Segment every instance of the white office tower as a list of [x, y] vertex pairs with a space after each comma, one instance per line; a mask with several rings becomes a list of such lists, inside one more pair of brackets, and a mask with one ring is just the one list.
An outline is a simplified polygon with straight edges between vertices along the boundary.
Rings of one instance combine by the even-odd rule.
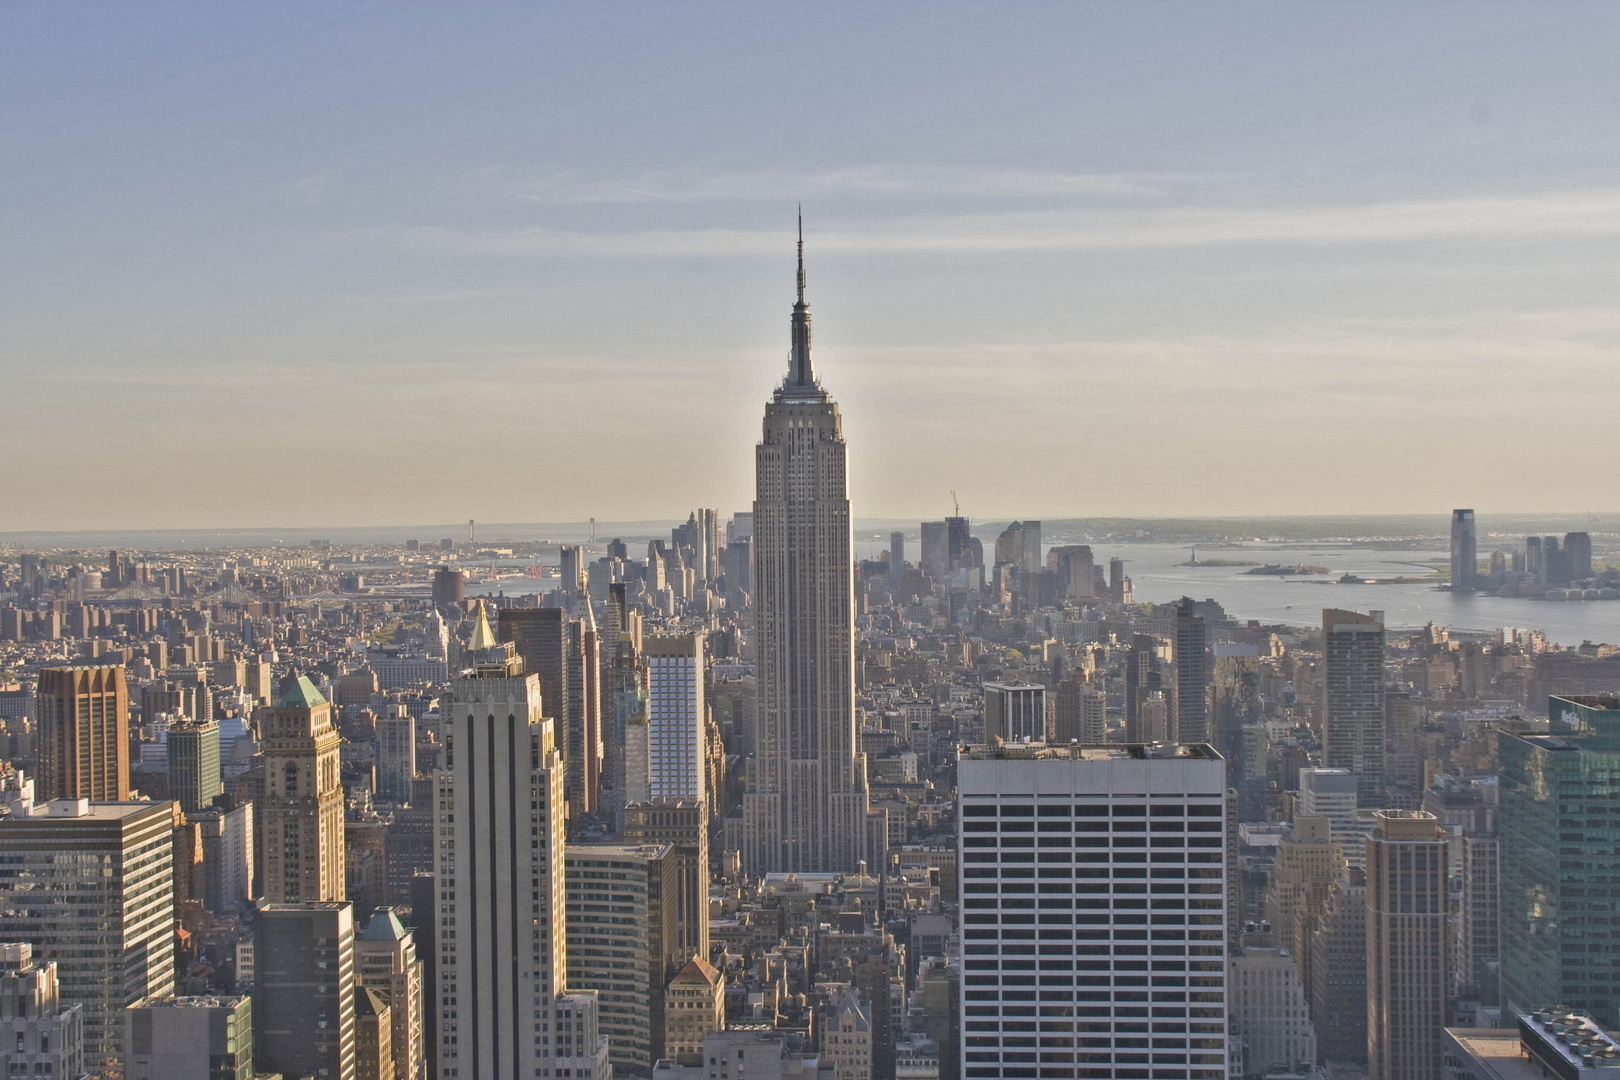
[[556, 746], [553, 718], [543, 716], [538, 677], [524, 674], [513, 643], [497, 643], [480, 604], [466, 657], [474, 667], [454, 682], [444, 721], [445, 764], [437, 783], [438, 835], [435, 861], [439, 960], [434, 998], [438, 1009], [439, 1075], [443, 1080], [484, 1080], [490, 1078], [609, 1080], [607, 1044], [596, 1031], [596, 995], [565, 993], [564, 846], [564, 767]]
[[755, 876], [775, 872], [849, 872], [865, 857], [868, 798], [865, 755], [858, 752], [855, 725], [853, 591], [850, 505], [847, 497], [846, 450], [838, 407], [813, 376], [810, 354], [810, 319], [804, 297], [803, 244], [801, 227], [797, 302], [793, 309], [790, 370], [766, 407], [762, 439], [756, 450], [756, 495], [754, 505], [754, 634], [758, 668], [757, 750], [744, 799], [744, 869]]
[[961, 1057], [964, 1080], [996, 1080], [1052, 1074], [1113, 1080], [1174, 1076], [1183, 1080], [1226, 1080], [1225, 763], [1207, 745], [1130, 745], [969, 747], [959, 757], [962, 926]]
[[705, 798], [705, 755], [704, 634], [645, 637], [643, 654], [648, 668], [649, 793], [651, 798]]
[[78, 1080], [85, 1075], [84, 1052], [84, 1006], [60, 999], [56, 961], [36, 963], [29, 943], [0, 943], [0, 1035], [0, 1074], [7, 1077], [42, 1076], [55, 1080]]
[[1324, 817], [1329, 820], [1331, 840], [1339, 844], [1348, 865], [1358, 868], [1365, 867], [1365, 838], [1371, 831], [1371, 819], [1364, 821], [1358, 815], [1359, 799], [1357, 777], [1348, 770], [1340, 768], [1301, 768], [1299, 772], [1299, 803], [1298, 816]]

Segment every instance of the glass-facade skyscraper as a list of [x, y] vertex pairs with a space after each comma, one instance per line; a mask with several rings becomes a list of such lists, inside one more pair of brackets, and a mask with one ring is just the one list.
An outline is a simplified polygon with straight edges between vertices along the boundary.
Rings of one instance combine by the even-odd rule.
[[1606, 1027], [1620, 1023], [1620, 940], [1614, 936], [1614, 891], [1620, 885], [1620, 700], [1612, 696], [1551, 697], [1549, 701], [1550, 735], [1500, 733], [1499, 937], [1503, 1014], [1522, 1013], [1539, 1006], [1555, 1005], [1589, 1013]]

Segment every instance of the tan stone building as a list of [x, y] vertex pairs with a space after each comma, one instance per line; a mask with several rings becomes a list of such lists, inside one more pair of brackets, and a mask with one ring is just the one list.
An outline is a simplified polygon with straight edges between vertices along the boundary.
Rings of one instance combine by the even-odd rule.
[[724, 975], [702, 958], [694, 956], [669, 983], [665, 992], [665, 1057], [675, 1059], [679, 1064], [702, 1065], [704, 1039], [708, 1034], [724, 1029]]
[[339, 765], [339, 735], [331, 721], [331, 708], [307, 677], [298, 677], [263, 721], [264, 794], [261, 803], [263, 848], [262, 865], [264, 899], [271, 904], [345, 900], [345, 841], [344, 804]]
[[1325, 904], [1334, 883], [1345, 877], [1346, 864], [1339, 844], [1331, 837], [1331, 822], [1327, 817], [1300, 815], [1295, 818], [1292, 835], [1285, 837], [1279, 844], [1266, 895], [1266, 912], [1279, 945], [1296, 954], [1296, 923], [1303, 918], [1316, 915]]
[[413, 932], [404, 927], [392, 908], [384, 907], [377, 910], [355, 942], [355, 969], [359, 986], [379, 993], [389, 1007], [392, 1022], [391, 1045], [396, 1080], [415, 1080], [421, 1074], [424, 1060], [423, 1024], [423, 963], [417, 958]]
[[1373, 836], [1367, 841], [1367, 988], [1369, 1077], [1373, 1080], [1439, 1080], [1442, 1074], [1442, 1032], [1447, 1020], [1446, 934], [1447, 930], [1447, 841], [1434, 816], [1424, 811], [1378, 811]]
[[395, 1080], [394, 1062], [391, 1044], [392, 1020], [390, 1006], [382, 995], [373, 990], [356, 986], [355, 991], [356, 1041], [356, 1080]]
[[833, 1009], [827, 1023], [824, 1044], [825, 1055], [836, 1065], [837, 1080], [872, 1080], [872, 1027], [867, 1010], [863, 1008], [852, 988]]

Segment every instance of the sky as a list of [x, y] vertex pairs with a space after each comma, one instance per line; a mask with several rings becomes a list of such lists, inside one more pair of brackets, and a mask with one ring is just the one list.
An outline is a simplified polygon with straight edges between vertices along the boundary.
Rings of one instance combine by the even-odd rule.
[[803, 206], [815, 367], [843, 412], [857, 516], [937, 519], [959, 502], [973, 518], [1619, 510], [1620, 398], [1620, 5], [1481, 4], [171, 5], [0, 5], [0, 530], [364, 526], [417, 522], [683, 518], [693, 505], [746, 510], [764, 402], [786, 370], [796, 207]]

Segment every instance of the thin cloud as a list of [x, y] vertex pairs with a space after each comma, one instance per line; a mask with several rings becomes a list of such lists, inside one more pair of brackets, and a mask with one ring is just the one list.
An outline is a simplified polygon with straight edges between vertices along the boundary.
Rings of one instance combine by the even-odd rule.
[[739, 172], [694, 169], [659, 171], [630, 176], [600, 177], [573, 172], [555, 173], [520, 186], [515, 194], [522, 200], [552, 204], [626, 203], [665, 200], [696, 202], [731, 200], [776, 202], [799, 197], [965, 196], [1012, 199], [1090, 196], [1161, 196], [1194, 183], [1206, 183], [1218, 178], [1209, 174], [1114, 173], [1094, 174], [987, 168], [926, 163], [877, 163], [811, 173], [782, 170]]
[[[814, 238], [817, 253], [867, 255], [941, 253], [983, 254], [1148, 249], [1255, 244], [1294, 245], [1351, 245], [1458, 239], [1521, 241], [1549, 238], [1609, 238], [1620, 234], [1620, 188], [1587, 188], [1494, 196], [1347, 204], [1231, 208], [1184, 206], [1157, 208], [1073, 209], [918, 215], [818, 226]], [[763, 230], [711, 229], [592, 232], [535, 227], [477, 232], [421, 225], [376, 231], [404, 252], [423, 255], [476, 254], [606, 258], [773, 257], [782, 251], [783, 233]]]

